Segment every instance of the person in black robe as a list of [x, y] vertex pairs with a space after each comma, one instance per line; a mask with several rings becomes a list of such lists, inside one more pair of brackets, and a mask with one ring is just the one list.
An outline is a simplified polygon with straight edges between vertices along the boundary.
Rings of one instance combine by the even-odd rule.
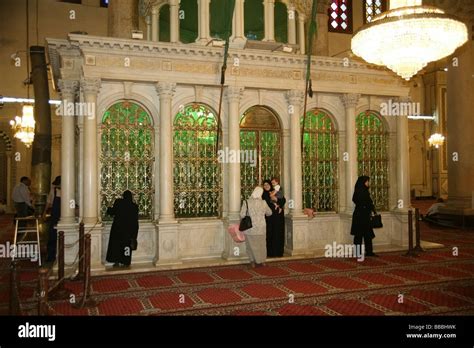
[[277, 195], [270, 180], [265, 180], [263, 185], [264, 191], [262, 197], [266, 202], [272, 211], [272, 215], [266, 217], [266, 233], [267, 257], [282, 257], [284, 252], [285, 230], [284, 207], [286, 200], [281, 193]]
[[132, 193], [128, 190], [123, 193], [123, 199], [119, 199], [115, 200], [113, 207], [107, 209], [107, 214], [114, 216], [114, 220], [111, 229], [106, 259], [109, 262], [113, 262], [115, 267], [127, 267], [131, 265], [132, 249], [132, 244], [136, 245], [136, 241], [139, 227], [138, 222], [138, 207], [133, 201]]
[[369, 182], [370, 178], [367, 176], [360, 176], [356, 183], [352, 200], [355, 204], [355, 208], [352, 219], [351, 235], [354, 235], [354, 244], [360, 248], [363, 240], [365, 245], [365, 256], [377, 256], [373, 251], [372, 239], [375, 237], [370, 221], [372, 212], [376, 213], [374, 205], [369, 192]]

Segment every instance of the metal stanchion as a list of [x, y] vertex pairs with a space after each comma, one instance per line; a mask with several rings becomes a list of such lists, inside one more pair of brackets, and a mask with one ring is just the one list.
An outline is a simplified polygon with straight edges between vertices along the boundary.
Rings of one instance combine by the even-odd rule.
[[49, 293], [50, 298], [57, 300], [67, 298], [69, 294], [67, 290], [66, 290], [64, 286], [65, 278], [64, 276], [65, 272], [65, 255], [64, 231], [58, 231], [58, 258], [57, 256], [58, 263], [58, 273], [57, 277], [58, 279], [56, 284], [54, 288], [50, 290], [50, 295]]
[[48, 315], [48, 294], [49, 288], [48, 290], [49, 285], [48, 276], [49, 270], [45, 268], [40, 268], [39, 271], [39, 292], [38, 311], [38, 315], [43, 316]]
[[10, 315], [15, 316], [21, 315], [20, 301], [19, 296], [17, 266], [18, 260], [12, 260], [10, 267], [10, 290], [9, 313]]
[[91, 289], [91, 266], [90, 268], [91, 260], [91, 237], [88, 233], [85, 237], [84, 253], [85, 265], [85, 271], [83, 297], [80, 303], [74, 305], [73, 307], [78, 308], [86, 308], [95, 307], [98, 303], [90, 297]]
[[85, 262], [84, 254], [84, 250], [85, 238], [84, 239], [85, 231], [84, 224], [82, 221], [79, 226], [79, 249], [78, 253], [79, 261], [79, 265], [78, 274], [71, 280], [76, 281], [84, 280]]
[[413, 211], [410, 209], [408, 212], [408, 239], [409, 247], [408, 251], [405, 255], [405, 256], [409, 256], [414, 257], [412, 256], [417, 256], [416, 252], [414, 251], [413, 242]]
[[418, 208], [416, 208], [415, 211], [415, 229], [416, 241], [416, 245], [414, 249], [415, 252], [424, 252], [424, 250], [421, 246], [421, 240], [420, 217], [420, 213]]

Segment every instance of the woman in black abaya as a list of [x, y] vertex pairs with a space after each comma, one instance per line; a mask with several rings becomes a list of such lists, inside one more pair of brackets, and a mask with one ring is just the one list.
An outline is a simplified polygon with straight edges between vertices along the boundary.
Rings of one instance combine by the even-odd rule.
[[129, 266], [131, 262], [132, 252], [132, 244], [136, 242], [139, 227], [138, 222], [138, 207], [133, 201], [132, 193], [128, 190], [123, 193], [123, 199], [116, 199], [113, 207], [107, 209], [107, 214], [114, 216], [114, 220], [111, 229], [106, 259], [109, 262], [113, 262], [115, 267]]
[[284, 211], [284, 207], [286, 200], [284, 197], [278, 198], [274, 190], [270, 180], [265, 180], [263, 186], [264, 192], [261, 198], [265, 200], [272, 211], [272, 215], [266, 217], [266, 226], [267, 232], [266, 236], [267, 250], [267, 257], [282, 257], [284, 252], [285, 228]]
[[354, 245], [361, 245], [363, 240], [365, 245], [365, 256], [377, 256], [373, 251], [372, 239], [375, 237], [370, 221], [372, 212], [376, 213], [374, 205], [369, 192], [369, 182], [370, 178], [367, 176], [360, 176], [356, 183], [352, 200], [355, 204], [355, 208], [352, 219], [351, 235], [354, 235]]

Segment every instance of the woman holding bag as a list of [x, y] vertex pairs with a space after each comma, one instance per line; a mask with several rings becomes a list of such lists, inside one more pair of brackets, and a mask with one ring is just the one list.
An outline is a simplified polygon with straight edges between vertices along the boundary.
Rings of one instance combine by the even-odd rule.
[[247, 253], [250, 259], [251, 268], [263, 266], [265, 261], [267, 252], [266, 247], [266, 225], [265, 216], [269, 216], [273, 214], [267, 203], [262, 198], [263, 190], [261, 187], [257, 186], [251, 195], [248, 200], [244, 201], [241, 208], [240, 217], [243, 218], [248, 215], [251, 219], [252, 223], [252, 227], [244, 231], [245, 235], [245, 240]]
[[371, 214], [373, 211], [376, 215], [375, 207], [369, 193], [369, 182], [370, 178], [367, 176], [360, 176], [356, 182], [352, 200], [355, 204], [355, 208], [352, 219], [351, 235], [354, 235], [354, 244], [360, 248], [363, 240], [365, 245], [365, 256], [378, 256], [373, 251], [373, 247], [372, 240], [375, 236], [371, 223]]

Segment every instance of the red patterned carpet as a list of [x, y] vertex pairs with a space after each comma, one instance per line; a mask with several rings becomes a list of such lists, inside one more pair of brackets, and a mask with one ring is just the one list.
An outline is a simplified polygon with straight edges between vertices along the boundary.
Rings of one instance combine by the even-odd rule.
[[[399, 252], [381, 254], [380, 258], [369, 258], [360, 263], [353, 259], [313, 259], [273, 262], [262, 268], [250, 269], [245, 265], [230, 266], [121, 275], [95, 276], [92, 281], [92, 297], [98, 304], [95, 308], [76, 310], [66, 301], [52, 301], [51, 305], [58, 315], [321, 315], [449, 315], [474, 314], [474, 231], [432, 228], [422, 223], [422, 240], [444, 243], [447, 247], [422, 253], [419, 258], [406, 258]], [[22, 283], [21, 293], [23, 310], [28, 314], [34, 314], [36, 304], [33, 297], [36, 287], [35, 274], [26, 272], [21, 275]], [[3, 272], [0, 281], [0, 311], [6, 314], [8, 298], [8, 274]], [[79, 298], [82, 285], [68, 282], [66, 287]], [[453, 247], [458, 247], [459, 255], [453, 256]]]

